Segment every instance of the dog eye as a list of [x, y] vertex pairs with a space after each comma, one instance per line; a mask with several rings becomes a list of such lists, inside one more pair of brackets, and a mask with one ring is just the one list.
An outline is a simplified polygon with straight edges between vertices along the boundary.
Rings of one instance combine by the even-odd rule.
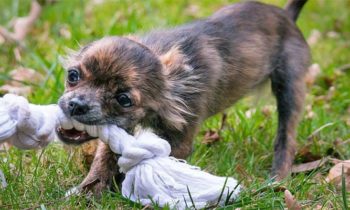
[[73, 85], [77, 84], [80, 79], [80, 74], [78, 70], [74, 69], [70, 69], [69, 71], [68, 69], [68, 74], [67, 79], [69, 83]]
[[129, 94], [123, 93], [119, 94], [118, 94], [116, 98], [118, 102], [121, 106], [125, 108], [130, 107], [133, 105], [131, 100], [129, 96], [127, 95]]

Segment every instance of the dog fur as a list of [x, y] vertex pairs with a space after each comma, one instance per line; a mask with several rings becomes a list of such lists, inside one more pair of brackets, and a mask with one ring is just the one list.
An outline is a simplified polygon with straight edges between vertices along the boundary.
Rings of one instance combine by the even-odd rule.
[[[83, 124], [98, 124], [113, 123], [132, 133], [137, 125], [152, 128], [154, 132], [170, 142], [172, 149], [172, 155], [178, 158], [187, 158], [192, 150], [192, 142], [202, 122], [209, 117], [229, 107], [252, 90], [267, 81], [271, 81], [272, 90], [277, 100], [278, 118], [278, 128], [275, 142], [272, 172], [279, 180], [289, 174], [295, 153], [296, 142], [295, 142], [298, 119], [302, 111], [305, 92], [304, 76], [309, 65], [310, 59], [309, 49], [303, 36], [295, 24], [299, 13], [306, 0], [291, 0], [284, 9], [256, 2], [239, 3], [224, 7], [208, 18], [167, 30], [158, 30], [141, 37], [106, 37], [85, 46], [76, 53], [69, 56], [64, 65], [68, 70], [74, 68], [80, 72], [80, 81], [73, 85], [67, 83], [66, 90], [59, 103], [66, 114], [70, 115], [68, 104], [72, 99], [76, 99], [88, 106], [88, 110], [85, 114], [71, 116]], [[119, 182], [122, 178], [117, 169], [116, 158], [105, 144], [99, 143], [99, 148], [88, 175], [81, 185], [84, 189], [92, 187], [94, 192], [100, 192], [111, 184], [114, 177]], [[115, 96], [124, 92], [132, 101], [132, 107], [121, 107]]]

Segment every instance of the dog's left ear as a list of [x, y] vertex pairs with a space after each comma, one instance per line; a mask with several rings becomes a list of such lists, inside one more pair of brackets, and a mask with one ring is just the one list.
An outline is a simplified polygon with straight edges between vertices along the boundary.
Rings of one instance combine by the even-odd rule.
[[159, 56], [159, 59], [162, 64], [162, 72], [165, 78], [165, 83], [167, 87], [165, 92], [163, 96], [162, 105], [158, 111], [168, 125], [180, 130], [187, 124], [186, 116], [193, 116], [187, 105], [185, 100], [181, 97], [184, 92], [190, 91], [188, 85], [186, 85], [191, 77], [186, 76], [192, 69], [188, 63], [186, 57], [177, 46], [173, 47], [163, 55]]
[[185, 56], [181, 51], [178, 46], [173, 46], [169, 51], [159, 57], [160, 60], [163, 65], [163, 74], [167, 76], [172, 74], [177, 73], [180, 71], [189, 71], [193, 68], [187, 64], [187, 60]]

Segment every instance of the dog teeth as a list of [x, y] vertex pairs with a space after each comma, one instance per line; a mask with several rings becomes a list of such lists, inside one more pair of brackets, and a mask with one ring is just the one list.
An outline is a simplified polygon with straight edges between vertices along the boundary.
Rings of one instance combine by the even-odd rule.
[[62, 115], [63, 116], [59, 117], [59, 120], [58, 118], [61, 127], [63, 128], [61, 129], [68, 130], [69, 130], [73, 128], [73, 125], [72, 120], [71, 120], [66, 117]]
[[75, 137], [74, 136], [74, 140], [78, 140], [82, 137], [80, 135]]
[[73, 120], [73, 125], [76, 130], [80, 131], [84, 131], [85, 129], [85, 128], [84, 124], [81, 123], [75, 120]]
[[61, 124], [61, 127], [65, 130], [69, 130], [73, 128], [73, 123], [71, 121], [67, 121], [67, 122]]
[[106, 143], [108, 143], [109, 137], [109, 132], [108, 127], [104, 126], [98, 126], [98, 136], [100, 139], [101, 140]]
[[85, 125], [86, 130], [88, 134], [92, 137], [98, 137], [98, 133], [97, 126], [95, 126]]

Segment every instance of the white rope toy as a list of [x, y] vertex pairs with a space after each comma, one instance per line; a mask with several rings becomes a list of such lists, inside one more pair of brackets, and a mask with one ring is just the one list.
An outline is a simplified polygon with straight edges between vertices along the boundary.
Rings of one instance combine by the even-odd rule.
[[[130, 135], [124, 130], [114, 125], [94, 126], [83, 125], [89, 134], [93, 134], [109, 145], [111, 149], [114, 153], [121, 154], [118, 163], [121, 172], [125, 174], [125, 179], [122, 184], [122, 192], [123, 196], [137, 202], [141, 202], [144, 205], [152, 205], [154, 201], [161, 207], [168, 205], [172, 208], [183, 209], [190, 207], [202, 208], [208, 205], [217, 203], [222, 204], [227, 200], [232, 200], [236, 198], [241, 188], [235, 179], [231, 178], [221, 177], [214, 176], [184, 162], [169, 156], [171, 151], [171, 148], [168, 142], [149, 131], [142, 131], [134, 136]], [[42, 147], [46, 146], [54, 138], [56, 126], [61, 126], [65, 129], [70, 129], [78, 123], [66, 117], [57, 105], [37, 105], [29, 104], [25, 98], [14, 95], [8, 94], [0, 99], [0, 143], [7, 141], [20, 148], [27, 149]]]

